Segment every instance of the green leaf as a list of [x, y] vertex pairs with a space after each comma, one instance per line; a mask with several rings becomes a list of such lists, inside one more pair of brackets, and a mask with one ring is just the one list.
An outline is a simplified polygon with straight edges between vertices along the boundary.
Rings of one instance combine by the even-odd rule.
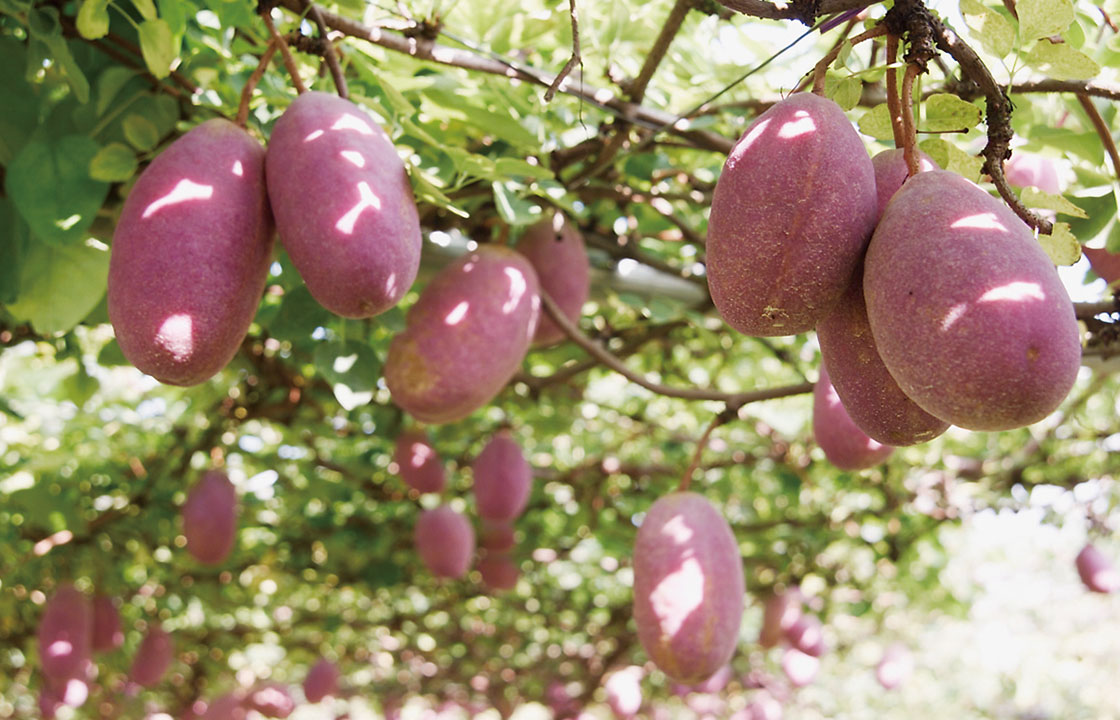
[[348, 340], [340, 342], [319, 343], [314, 352], [313, 357], [317, 370], [331, 384], [345, 384], [352, 392], [363, 392], [375, 389], [380, 375], [381, 364], [374, 351], [369, 345], [355, 340]]
[[118, 66], [111, 66], [103, 71], [96, 79], [96, 114], [100, 117], [108, 110], [119, 92], [129, 81], [137, 76], [137, 71], [130, 68]]
[[[67, 82], [78, 101], [83, 104], [89, 101], [89, 83], [77, 62], [75, 60], [63, 35], [56, 7], [38, 8], [28, 14], [28, 30], [34, 41], [28, 49], [33, 61], [28, 63], [28, 73], [38, 73], [43, 61], [37, 61], [36, 54], [42, 55], [42, 60], [51, 60]], [[46, 52], [42, 52], [42, 46], [46, 46]]]
[[940, 138], [930, 138], [919, 143], [919, 148], [925, 152], [944, 169], [952, 171], [974, 182], [978, 182], [983, 162], [981, 158], [968, 154], [961, 150], [952, 143]]
[[518, 158], [498, 158], [495, 162], [495, 170], [498, 175], [504, 177], [527, 177], [535, 179], [554, 179], [554, 173], [549, 169], [540, 165], [534, 165]]
[[109, 261], [108, 248], [94, 240], [68, 246], [53, 246], [43, 243], [33, 243], [26, 256], [20, 275], [20, 292], [18, 300], [7, 307], [8, 311], [17, 318], [31, 323], [36, 332], [43, 334], [65, 332], [73, 328], [98, 304], [105, 292]]
[[159, 11], [159, 16], [163, 18], [168, 24], [174, 35], [177, 39], [181, 37], [185, 30], [188, 12], [193, 15], [194, 9], [184, 0], [157, 0]]
[[122, 129], [128, 142], [141, 151], [149, 151], [159, 143], [159, 133], [154, 124], [146, 118], [137, 114], [130, 114], [122, 121]]
[[463, 218], [469, 217], [469, 213], [458, 207], [428, 178], [426, 173], [419, 168], [409, 165], [409, 172], [414, 191], [418, 199], [435, 204]]
[[1093, 59], [1066, 43], [1052, 43], [1047, 40], [1042, 40], [1023, 58], [1028, 65], [1052, 78], [1062, 80], [1079, 80], [1092, 79], [1100, 73], [1101, 68]]
[[522, 198], [511, 188], [509, 183], [495, 182], [492, 184], [496, 206], [500, 215], [504, 221], [513, 226], [528, 225], [540, 220], [539, 208], [534, 204]]
[[0, 165], [7, 166], [25, 143], [38, 124], [38, 98], [32, 87], [23, 76], [22, 67], [28, 52], [23, 44], [7, 37], [0, 37], [0, 97], [4, 98], [5, 107], [0, 114]]
[[269, 327], [270, 334], [278, 339], [298, 344], [309, 341], [314, 330], [318, 327], [327, 325], [333, 316], [316, 301], [303, 284], [285, 293], [278, 314]]
[[154, 20], [157, 16], [156, 8], [152, 0], [132, 0], [132, 3], [136, 8], [143, 18], [145, 20]]
[[985, 6], [978, 0], [960, 0], [960, 11], [974, 38], [978, 40], [986, 51], [998, 57], [1006, 57], [1014, 48], [1015, 30], [1012, 24], [1001, 14]]
[[29, 243], [27, 227], [13, 207], [8, 199], [0, 197], [0, 304], [9, 304], [17, 299], [20, 286], [20, 268]]
[[108, 10], [108, 0], [84, 0], [77, 14], [75, 23], [80, 34], [87, 39], [98, 39], [108, 34], [110, 22]]
[[122, 182], [128, 180], [134, 175], [138, 165], [137, 159], [134, 152], [122, 143], [112, 143], [99, 150], [90, 163], [90, 176], [97, 180], [108, 182]]
[[1021, 0], [1015, 5], [1019, 21], [1019, 36], [1024, 45], [1036, 39], [1062, 34], [1074, 19], [1073, 0]]
[[826, 95], [840, 106], [845, 111], [850, 110], [858, 104], [862, 93], [862, 82], [857, 78], [850, 76], [840, 77], [830, 73], [826, 78]]
[[1079, 207], [1060, 195], [1047, 193], [1032, 187], [1025, 187], [1022, 192], [1020, 198], [1023, 204], [1030, 208], [1051, 210], [1078, 218], [1087, 219], [1088, 215]]
[[889, 110], [886, 104], [882, 103], [863, 114], [858, 122], [858, 126], [861, 132], [874, 138], [882, 140], [893, 140], [893, 132]]
[[1055, 265], [1062, 266], [1073, 265], [1081, 258], [1081, 245], [1073, 234], [1068, 223], [1058, 222], [1053, 225], [1052, 235], [1039, 235], [1039, 241], [1042, 247]]
[[922, 129], [928, 132], [939, 132], [964, 131], [975, 127], [981, 122], [981, 111], [979, 107], [973, 104], [962, 100], [955, 95], [944, 93], [935, 93], [927, 98], [924, 104], [924, 113], [922, 125]]
[[1116, 218], [1117, 211], [1116, 194], [1112, 190], [1103, 195], [1097, 196], [1076, 196], [1077, 205], [1085, 210], [1087, 218], [1083, 219], [1076, 219], [1070, 222], [1071, 231], [1079, 238], [1087, 242], [1093, 239], [1112, 221]]
[[84, 136], [68, 135], [51, 142], [37, 140], [27, 143], [6, 170], [5, 187], [8, 195], [35, 235], [50, 244], [67, 245], [80, 243], [107, 195], [109, 185], [90, 176], [90, 163], [100, 149], [94, 141]]
[[174, 38], [168, 23], [162, 19], [144, 20], [139, 26], [139, 35], [142, 54], [149, 71], [156, 77], [161, 79], [167, 77], [170, 73], [171, 64], [177, 59], [179, 50], [178, 43]]

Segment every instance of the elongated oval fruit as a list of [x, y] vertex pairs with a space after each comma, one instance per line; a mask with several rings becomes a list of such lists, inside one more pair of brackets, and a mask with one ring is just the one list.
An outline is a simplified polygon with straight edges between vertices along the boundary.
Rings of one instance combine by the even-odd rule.
[[1016, 150], [1004, 164], [1004, 176], [1008, 183], [1017, 187], [1034, 187], [1051, 194], [1061, 194], [1061, 186], [1056, 165], [1053, 160], [1042, 156]]
[[227, 558], [233, 547], [236, 536], [239, 511], [237, 505], [236, 491], [224, 472], [214, 470], [206, 472], [191, 490], [182, 509], [183, 532], [186, 538], [188, 552], [200, 562], [209, 565], [219, 564]]
[[712, 301], [726, 322], [741, 333], [758, 336], [792, 335], [812, 329], [831, 310], [850, 281], [875, 224], [876, 190], [871, 162], [860, 138], [841, 109], [830, 100], [808, 93], [797, 93], [775, 104], [755, 120], [731, 151], [715, 189], [711, 207], [707, 246], [707, 272]]
[[172, 661], [174, 652], [174, 644], [171, 635], [157, 625], [153, 625], [149, 629], [138, 649], [131, 665], [129, 676], [133, 682], [144, 687], [152, 687], [158, 684], [169, 667]]
[[516, 543], [515, 530], [512, 524], [507, 521], [490, 521], [483, 518], [481, 525], [480, 542], [480, 547], [490, 553], [507, 553], [513, 549]]
[[313, 297], [327, 309], [346, 318], [372, 317], [396, 305], [411, 286], [418, 272], [422, 242], [416, 205], [404, 166], [386, 132], [354, 103], [331, 94], [313, 91], [300, 94], [277, 121], [269, 139], [266, 167], [268, 193], [281, 241]]
[[391, 341], [383, 373], [394, 402], [414, 417], [426, 423], [440, 424], [462, 419], [490, 401], [511, 380], [528, 351], [538, 321], [540, 300], [536, 273], [526, 258], [507, 247], [485, 245], [451, 263], [436, 275], [407, 314], [407, 328]]
[[[880, 219], [887, 204], [908, 179], [909, 171], [905, 158], [904, 150], [899, 148], [882, 151], [871, 158], [876, 185], [877, 205], [876, 219]], [[939, 168], [936, 162], [924, 152], [917, 151], [919, 172], [924, 172]]]
[[478, 515], [485, 520], [495, 523], [512, 521], [521, 515], [528, 502], [532, 481], [532, 470], [523, 455], [522, 450], [508, 429], [502, 429], [492, 437], [473, 463], [474, 488]]
[[832, 464], [841, 470], [854, 471], [872, 467], [885, 461], [893, 452], [893, 446], [881, 444], [864, 433], [852, 420], [831, 383], [828, 371], [822, 362], [819, 378], [814, 388], [813, 425], [814, 438]]
[[801, 616], [802, 597], [798, 588], [791, 588], [784, 591], [770, 595], [765, 602], [763, 619], [759, 637], [759, 644], [765, 648], [770, 648], [779, 644], [785, 637], [788, 630]]
[[415, 526], [414, 541], [422, 561], [433, 575], [444, 578], [461, 578], [468, 572], [475, 549], [475, 541], [474, 530], [465, 516], [445, 504], [434, 509], [423, 511], [418, 518]]
[[244, 339], [262, 295], [273, 245], [273, 232], [264, 179], [264, 148], [247, 132], [225, 119], [212, 119], [191, 130], [158, 155], [137, 180], [125, 202], [113, 238], [108, 279], [108, 313], [123, 354], [135, 367], [166, 384], [190, 386], [207, 380], [228, 365]]
[[338, 667], [330, 661], [324, 658], [318, 661], [309, 671], [303, 683], [304, 694], [308, 702], [317, 703], [326, 697], [335, 695], [338, 691], [339, 686], [340, 674]]
[[886, 367], [904, 393], [928, 413], [966, 429], [988, 431], [1012, 429], [1036, 422], [1055, 410], [1073, 386], [1080, 362], [1080, 335], [1072, 304], [1053, 266], [1024, 223], [1002, 203], [969, 181], [950, 172], [937, 170], [917, 174], [905, 184], [885, 210], [867, 252], [864, 277], [864, 296], [875, 344]]
[[54, 680], [64, 680], [82, 675], [90, 660], [93, 626], [93, 609], [89, 598], [70, 583], [62, 583], [45, 605], [38, 629], [38, 641], [41, 665], [44, 675]]
[[517, 564], [509, 555], [501, 553], [488, 553], [477, 562], [477, 568], [481, 575], [483, 582], [489, 589], [501, 591], [515, 589], [520, 573]]
[[244, 697], [242, 693], [235, 691], [224, 695], [209, 703], [205, 712], [199, 720], [246, 720], [249, 711], [244, 707]]
[[122, 645], [124, 637], [121, 625], [120, 615], [111, 597], [104, 595], [97, 595], [93, 600], [92, 606], [93, 616], [91, 643], [92, 650], [96, 652], [103, 652], [110, 651]]
[[[538, 276], [541, 288], [560, 308], [568, 319], [577, 322], [590, 291], [590, 268], [582, 235], [562, 214], [556, 213], [553, 217], [529, 227], [514, 248], [528, 258]], [[533, 339], [533, 345], [546, 346], [565, 340], [566, 334], [549, 316], [543, 315]]]
[[735, 650], [745, 599], [745, 588], [739, 546], [726, 520], [703, 496], [690, 492], [675, 492], [662, 497], [650, 508], [638, 532], [633, 558], [634, 578], [634, 616], [639, 638], [648, 655], [660, 669], [677, 682], [691, 684], [704, 681], [729, 661]]
[[441, 458], [431, 444], [425, 432], [418, 430], [404, 431], [398, 436], [392, 460], [398, 465], [400, 477], [407, 485], [421, 493], [441, 493], [446, 485], [446, 477]]
[[1087, 544], [1080, 552], [1076, 559], [1076, 568], [1083, 583], [1092, 591], [1100, 593], [1112, 593], [1120, 589], [1120, 573], [1098, 549], [1091, 544]]

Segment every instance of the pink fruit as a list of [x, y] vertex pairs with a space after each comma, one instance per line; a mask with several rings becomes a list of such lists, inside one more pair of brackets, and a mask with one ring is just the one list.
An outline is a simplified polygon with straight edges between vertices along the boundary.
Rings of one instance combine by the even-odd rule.
[[417, 520], [414, 537], [416, 548], [425, 565], [434, 576], [446, 578], [459, 578], [465, 575], [470, 566], [475, 547], [474, 531], [466, 517], [445, 504], [435, 509], [423, 511]]
[[718, 693], [724, 689], [731, 679], [732, 674], [731, 665], [724, 665], [706, 680], [702, 682], [692, 685], [673, 684], [672, 691], [676, 694], [683, 697], [692, 693], [707, 694], [713, 694]]
[[820, 657], [825, 650], [824, 639], [821, 623], [816, 617], [809, 615], [803, 615], [785, 632], [792, 647], [814, 657]]
[[62, 681], [82, 675], [90, 660], [93, 626], [93, 609], [90, 600], [70, 583], [61, 583], [47, 602], [38, 629], [38, 644], [43, 674], [53, 681]]
[[237, 692], [233, 692], [222, 696], [209, 704], [200, 720], [246, 720], [248, 712], [243, 704], [244, 698], [242, 694]]
[[490, 522], [510, 522], [522, 514], [528, 502], [532, 481], [532, 470], [525, 458], [520, 447], [508, 429], [503, 429], [494, 435], [480, 453], [472, 465], [477, 511], [480, 517]]
[[1004, 164], [1004, 175], [1009, 184], [1018, 187], [1026, 187], [1030, 186], [1051, 194], [1061, 194], [1061, 188], [1056, 167], [1053, 160], [1039, 155], [1017, 151]]
[[506, 554], [488, 554], [477, 562], [477, 567], [486, 586], [493, 590], [510, 590], [516, 587], [519, 576], [519, 570], [517, 564]]
[[55, 679], [44, 675], [39, 695], [39, 707], [44, 718], [54, 718], [58, 710], [64, 706], [75, 708], [83, 706], [89, 695], [89, 685], [85, 679], [76, 677]]
[[135, 367], [169, 385], [196, 385], [223, 369], [238, 351], [261, 299], [271, 256], [273, 233], [264, 180], [264, 148], [247, 132], [225, 119], [212, 119], [196, 127], [159, 154], [137, 180], [125, 202], [114, 234], [108, 280], [108, 312], [123, 354]]
[[268, 193], [281, 241], [312, 295], [328, 310], [345, 317], [371, 317], [395, 305], [411, 287], [418, 270], [422, 243], [416, 206], [405, 168], [388, 135], [361, 108], [349, 101], [324, 92], [306, 92], [296, 98], [276, 123], [269, 140], [266, 167]]
[[1080, 552], [1076, 559], [1076, 567], [1079, 575], [1084, 584], [1092, 591], [1100, 593], [1110, 593], [1120, 590], [1120, 574], [1106, 557], [1093, 544], [1087, 544]]
[[791, 647], [785, 650], [781, 661], [782, 669], [791, 683], [796, 687], [804, 687], [811, 683], [815, 678], [819, 670], [820, 659]]
[[762, 693], [754, 698], [743, 711], [732, 716], [732, 720], [782, 720], [783, 712], [781, 703], [768, 693]]
[[[909, 177], [909, 169], [906, 163], [903, 149], [899, 148], [882, 151], [871, 158], [876, 185], [877, 199], [877, 210], [876, 219], [881, 218], [887, 204]], [[919, 173], [940, 168], [925, 152], [917, 151], [919, 167]]]
[[91, 648], [96, 652], [107, 652], [122, 645], [124, 637], [121, 625], [120, 616], [112, 598], [104, 595], [97, 595], [93, 601], [93, 620]]
[[872, 164], [860, 138], [838, 104], [810, 93], [797, 93], [777, 103], [756, 119], [732, 149], [715, 189], [711, 207], [707, 246], [707, 274], [712, 300], [726, 322], [741, 333], [760, 336], [791, 335], [810, 330], [829, 313], [849, 283], [875, 225], [876, 191]]
[[407, 313], [407, 329], [392, 340], [384, 368], [384, 376], [395, 403], [421, 421], [436, 424], [462, 419], [490, 401], [509, 382], [525, 357], [539, 317], [538, 279], [527, 259], [508, 248], [488, 245], [468, 254], [441, 270], [423, 291], [418, 301]]
[[863, 291], [874, 339], [883, 362], [903, 392], [927, 412], [947, 422], [972, 430], [1006, 430], [1034, 423], [1055, 410], [1073, 385], [1080, 363], [1080, 334], [1072, 305], [1053, 265], [1022, 221], [1001, 202], [961, 176], [935, 169], [912, 177], [888, 205], [867, 251]]
[[257, 685], [248, 691], [243, 702], [243, 707], [249, 710], [253, 710], [267, 718], [287, 718], [295, 708], [295, 704], [287, 687], [281, 684], [273, 682], [266, 682]]
[[304, 681], [303, 687], [305, 696], [308, 702], [317, 703], [326, 697], [335, 695], [338, 691], [340, 676], [339, 668], [333, 663], [325, 659], [320, 659], [309, 671]]
[[174, 645], [171, 636], [156, 625], [152, 625], [140, 645], [133, 660], [129, 674], [133, 682], [145, 687], [152, 687], [158, 684], [169, 667], [172, 661], [174, 652]]
[[675, 492], [658, 499], [649, 510], [638, 532], [633, 559], [634, 585], [634, 616], [639, 638], [648, 655], [660, 669], [678, 683], [693, 684], [707, 679], [729, 661], [735, 650], [744, 604], [745, 588], [738, 544], [726, 520], [702, 495], [689, 492]]
[[228, 556], [236, 538], [238, 512], [235, 488], [222, 471], [207, 471], [191, 490], [182, 509], [183, 530], [187, 540], [187, 551], [200, 562], [211, 565], [221, 564]]
[[[551, 218], [530, 226], [514, 248], [528, 258], [539, 278], [541, 289], [553, 299], [570, 321], [577, 322], [589, 294], [590, 284], [590, 269], [582, 234], [562, 215], [558, 213]], [[549, 316], [543, 315], [533, 339], [533, 344], [541, 346], [553, 344], [565, 339], [566, 335]]]
[[398, 437], [393, 458], [399, 468], [399, 474], [406, 484], [422, 493], [441, 493], [445, 487], [446, 479], [444, 468], [440, 457], [428, 440], [426, 432], [417, 430], [402, 432]]
[[514, 528], [510, 523], [502, 521], [494, 522], [483, 519], [481, 526], [480, 547], [490, 553], [507, 553], [514, 548], [516, 541]]
[[841, 470], [854, 471], [872, 467], [885, 461], [893, 452], [893, 447], [876, 442], [860, 429], [850, 417], [830, 381], [826, 367], [822, 362], [819, 378], [814, 388], [813, 427], [814, 438], [832, 464]]
[[617, 717], [624, 720], [637, 714], [642, 704], [642, 693], [641, 689], [642, 669], [638, 666], [631, 666], [614, 672], [606, 680], [604, 686], [606, 693], [608, 705]]
[[1116, 284], [1120, 279], [1120, 253], [1113, 253], [1103, 248], [1091, 248], [1082, 246], [1082, 252], [1087, 258], [1093, 271], [1110, 285]]
[[763, 621], [758, 643], [765, 648], [774, 647], [783, 640], [787, 631], [801, 616], [802, 597], [798, 588], [790, 588], [785, 591], [770, 595], [765, 602]]
[[890, 690], [896, 688], [909, 677], [913, 670], [913, 659], [911, 653], [904, 645], [897, 643], [888, 647], [876, 668], [876, 678], [885, 689]]

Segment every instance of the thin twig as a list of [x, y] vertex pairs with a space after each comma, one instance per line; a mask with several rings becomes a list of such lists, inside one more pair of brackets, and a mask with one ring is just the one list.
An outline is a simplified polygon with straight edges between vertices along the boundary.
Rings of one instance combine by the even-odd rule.
[[565, 333], [573, 342], [598, 359], [606, 366], [643, 388], [660, 395], [688, 400], [707, 400], [723, 402], [729, 406], [739, 407], [747, 403], [808, 393], [813, 390], [813, 383], [805, 383], [740, 393], [726, 393], [710, 389], [696, 388], [678, 388], [653, 382], [641, 375], [632, 371], [614, 355], [597, 343], [586, 337], [571, 321], [547, 294], [542, 291], [540, 295], [543, 308], [549, 316]]
[[901, 104], [903, 131], [903, 143], [904, 157], [908, 170], [908, 178], [916, 175], [919, 171], [919, 160], [916, 150], [916, 126], [913, 109], [913, 88], [914, 82], [921, 69], [916, 65], [908, 65], [904, 74], [901, 91]]
[[284, 41], [273, 38], [266, 47], [257, 66], [247, 81], [242, 91], [236, 121], [237, 125], [243, 128], [247, 126], [250, 99], [253, 91], [262, 77], [269, 63], [277, 50], [278, 46]]
[[1110, 129], [1088, 95], [1079, 92], [1076, 96], [1095, 128], [1112, 162], [1114, 173], [1120, 181], [1120, 155]]
[[890, 117], [893, 137], [896, 147], [903, 147], [905, 135], [902, 114], [902, 108], [898, 88], [897, 70], [895, 66], [899, 44], [899, 38], [893, 34], [888, 34], [886, 45], [886, 61], [887, 65], [886, 78], [887, 106]]
[[714, 429], [736, 417], [738, 408], [728, 406], [725, 410], [717, 414], [708, 425], [698, 441], [691, 461], [680, 481], [678, 488], [679, 493], [688, 491], [693, 474], [698, 467], [704, 450]]
[[[807, 25], [813, 25], [813, 18], [809, 18], [801, 3], [787, 2], [779, 4], [772, 3], [767, 0], [717, 0], [721, 5], [740, 13], [759, 18], [779, 20], [798, 20]], [[818, 4], [812, 4], [817, 12], [811, 13], [817, 17], [857, 9], [861, 9], [873, 4], [875, 0], [823, 0]]]
[[271, 36], [279, 49], [286, 69], [298, 94], [303, 94], [307, 89], [300, 76], [294, 58], [289, 50], [287, 40], [279, 34], [270, 16], [270, 11], [261, 12], [262, 19]]
[[576, 0], [569, 0], [572, 32], [572, 44], [573, 48], [572, 55], [560, 72], [555, 77], [547, 89], [544, 95], [545, 102], [551, 102], [564, 80], [578, 64], [582, 65], [576, 4]]
[[347, 84], [340, 65], [337, 52], [329, 37], [329, 33], [324, 14], [312, 0], [304, 0], [307, 11], [316, 25], [324, 44], [324, 59], [331, 73], [338, 95], [347, 100], [349, 95]]
[[[813, 84], [812, 93], [819, 95], [824, 95], [825, 77], [828, 67], [835, 61], [843, 47], [845, 43], [841, 42], [834, 45], [832, 49], [815, 65], [813, 73]], [[866, 40], [884, 35], [887, 31], [886, 25], [879, 24], [853, 38], [848, 42], [852, 47]]]

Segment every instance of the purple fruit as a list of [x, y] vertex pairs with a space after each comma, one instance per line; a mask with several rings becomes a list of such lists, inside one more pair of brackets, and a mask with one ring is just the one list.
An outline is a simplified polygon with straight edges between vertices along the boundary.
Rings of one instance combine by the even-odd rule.
[[133, 660], [129, 674], [133, 682], [145, 687], [151, 687], [157, 685], [171, 664], [174, 652], [174, 644], [171, 636], [157, 625], [152, 625], [140, 645]]
[[91, 647], [93, 651], [98, 652], [110, 651], [120, 646], [123, 642], [124, 636], [122, 630], [120, 616], [112, 598], [104, 595], [97, 595], [93, 601], [93, 619]]
[[481, 548], [491, 553], [507, 553], [515, 547], [516, 541], [514, 528], [509, 522], [493, 522], [483, 519], [481, 526], [480, 540], [479, 544]]
[[759, 637], [759, 644], [765, 648], [771, 648], [779, 644], [785, 637], [787, 631], [801, 616], [802, 597], [800, 591], [796, 588], [790, 588], [785, 591], [770, 595], [765, 602], [762, 626]]
[[320, 659], [309, 671], [304, 681], [303, 687], [305, 696], [308, 702], [317, 703], [326, 697], [336, 695], [339, 687], [340, 675], [338, 667], [327, 659]]
[[222, 471], [208, 471], [191, 490], [182, 509], [183, 530], [187, 540], [187, 551], [200, 562], [210, 565], [220, 564], [228, 557], [236, 537], [238, 514], [236, 490]]
[[467, 518], [446, 504], [434, 509], [423, 511], [416, 522], [414, 539], [417, 550], [425, 565], [434, 576], [445, 578], [461, 578], [466, 574], [470, 566], [475, 547], [475, 540], [473, 528]]
[[521, 515], [527, 505], [532, 483], [532, 470], [523, 455], [520, 447], [508, 429], [503, 429], [493, 436], [473, 463], [474, 488], [478, 515], [485, 520], [497, 523], [512, 521]]
[[703, 682], [729, 661], [735, 650], [745, 600], [745, 588], [738, 544], [726, 520], [702, 495], [689, 492], [675, 492], [658, 499], [649, 510], [638, 532], [633, 559], [634, 581], [634, 616], [639, 638], [648, 655], [660, 669], [677, 682], [691, 684]]
[[840, 470], [853, 471], [869, 468], [884, 462], [893, 453], [893, 447], [881, 444], [868, 436], [852, 420], [831, 383], [826, 367], [822, 362], [819, 378], [814, 388], [813, 427], [814, 438], [830, 462]]
[[393, 458], [398, 467], [401, 478], [407, 485], [421, 493], [440, 493], [445, 489], [446, 477], [441, 458], [429, 442], [427, 434], [419, 430], [403, 431], [398, 437]]
[[838, 104], [810, 93], [798, 93], [778, 102], [756, 119], [732, 149], [715, 189], [711, 207], [707, 247], [707, 274], [712, 300], [726, 322], [741, 333], [759, 336], [791, 335], [810, 330], [829, 313], [849, 283], [875, 225], [876, 191], [872, 164], [860, 138]]
[[819, 657], [823, 654], [825, 647], [822, 627], [820, 622], [816, 617], [809, 615], [803, 615], [787, 630], [786, 635], [792, 647], [814, 657]]
[[1093, 544], [1087, 544], [1080, 552], [1076, 559], [1076, 567], [1079, 575], [1084, 584], [1092, 591], [1100, 593], [1111, 593], [1120, 589], [1120, 574], [1106, 557]]
[[489, 553], [478, 561], [477, 568], [481, 575], [484, 584], [492, 590], [510, 590], [516, 587], [519, 576], [519, 568], [510, 556], [503, 554], [497, 554]]
[[265, 682], [257, 685], [248, 691], [242, 704], [247, 710], [252, 710], [267, 718], [287, 718], [295, 708], [295, 704], [287, 687], [279, 683], [271, 682]]
[[865, 262], [864, 293], [870, 325], [882, 360], [902, 391], [928, 413], [963, 428], [985, 431], [1012, 429], [1036, 422], [1055, 410], [1073, 385], [1080, 363], [1080, 334], [1073, 307], [1056, 271], [1027, 226], [1002, 203], [971, 182], [950, 172], [934, 170], [913, 176], [889, 204], [869, 246]]
[[[887, 204], [908, 179], [909, 169], [905, 160], [904, 150], [900, 148], [882, 151], [871, 158], [875, 178], [877, 197], [877, 207], [876, 220], [880, 219]], [[917, 151], [919, 167], [919, 173], [940, 168], [935, 161], [924, 152]]]
[[169, 385], [196, 385], [223, 369], [241, 346], [261, 298], [272, 251], [273, 233], [264, 180], [264, 148], [244, 130], [224, 119], [212, 119], [196, 127], [164, 150], [139, 177], [125, 202], [114, 234], [108, 279], [108, 312], [123, 354], [135, 367]]
[[[569, 320], [577, 322], [589, 294], [590, 284], [590, 269], [582, 234], [565, 218], [557, 212], [552, 218], [529, 227], [514, 248], [529, 259], [539, 278], [541, 289], [554, 300]], [[541, 319], [533, 340], [533, 345], [544, 346], [559, 342], [567, 337], [562, 329], [546, 314]]]
[[82, 675], [90, 660], [93, 626], [93, 609], [90, 600], [70, 583], [61, 583], [47, 602], [38, 629], [38, 641], [41, 665], [44, 675], [54, 681], [62, 681]]
[[526, 258], [508, 248], [488, 245], [468, 254], [444, 268], [423, 291], [417, 303], [409, 310], [406, 330], [392, 339], [384, 368], [384, 376], [395, 403], [421, 421], [436, 424], [461, 420], [490, 401], [511, 379], [523, 361], [537, 325], [540, 301], [536, 273]]
[[363, 110], [348, 100], [323, 92], [305, 92], [292, 103], [276, 123], [269, 139], [266, 167], [268, 193], [281, 241], [312, 295], [327, 309], [343, 317], [361, 318], [376, 315], [395, 305], [411, 287], [418, 270], [422, 243], [416, 205], [405, 168], [388, 135]]

